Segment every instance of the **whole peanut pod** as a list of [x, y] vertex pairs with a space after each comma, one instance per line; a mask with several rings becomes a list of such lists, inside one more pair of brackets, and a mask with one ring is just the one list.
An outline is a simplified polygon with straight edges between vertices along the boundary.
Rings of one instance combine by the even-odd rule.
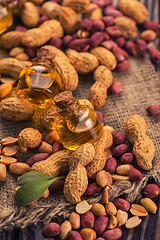
[[90, 163], [93, 159], [95, 154], [95, 150], [92, 144], [88, 143], [81, 145], [77, 150], [72, 153], [69, 159], [69, 166], [70, 170], [65, 180], [64, 189], [63, 189], [66, 200], [72, 203], [77, 203], [81, 201], [81, 197], [86, 190], [88, 185], [88, 181], [87, 172], [85, 166]]
[[113, 76], [111, 71], [106, 67], [102, 65], [101, 65], [95, 70], [94, 75], [95, 83], [92, 85], [89, 91], [90, 100], [93, 105], [95, 108], [99, 108], [103, 106], [107, 97], [107, 90], [112, 84], [113, 80]]
[[132, 115], [126, 122], [124, 126], [124, 130], [126, 135], [130, 142], [134, 144], [133, 149], [133, 154], [135, 155], [137, 162], [138, 165], [142, 168], [146, 170], [150, 170], [152, 167], [152, 161], [154, 157], [155, 153], [155, 149], [154, 145], [152, 141], [146, 134], [146, 123], [144, 119], [141, 116], [137, 115]]
[[93, 160], [86, 166], [87, 172], [89, 178], [95, 178], [97, 173], [98, 172], [104, 168], [106, 163], [106, 149], [107, 151], [112, 144], [113, 142], [112, 134], [108, 131], [108, 128], [104, 126], [103, 128], [103, 132], [100, 138], [94, 143], [95, 151], [95, 155]]

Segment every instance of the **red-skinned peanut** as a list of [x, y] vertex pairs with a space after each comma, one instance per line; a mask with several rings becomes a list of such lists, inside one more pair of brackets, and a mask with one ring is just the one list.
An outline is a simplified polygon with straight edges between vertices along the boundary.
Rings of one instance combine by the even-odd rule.
[[117, 160], [116, 159], [112, 157], [113, 158], [109, 158], [107, 161], [104, 169], [111, 174], [115, 173], [115, 171], [117, 167]]
[[113, 203], [114, 203], [118, 210], [119, 209], [123, 211], [128, 211], [130, 208], [130, 203], [124, 199], [120, 198], [116, 198], [118, 199], [115, 199]]
[[106, 231], [106, 230], [108, 226], [109, 221], [108, 217], [104, 216], [101, 216], [97, 217], [97, 218], [95, 222], [94, 229], [99, 237], [100, 236]]
[[98, 193], [102, 191], [102, 189], [95, 181], [94, 183], [90, 183], [87, 188], [85, 194], [85, 195], [92, 196], [96, 194], [97, 193]]
[[158, 185], [154, 184], [147, 184], [143, 190], [143, 194], [147, 197], [151, 198], [155, 198], [159, 196], [160, 192], [160, 189]]
[[114, 95], [119, 94], [122, 90], [122, 86], [123, 86], [121, 82], [117, 81], [115, 82], [114, 82], [110, 88], [110, 91], [112, 95]]
[[80, 218], [80, 222], [81, 228], [89, 228], [93, 229], [95, 221], [95, 219], [94, 214], [90, 211], [85, 212], [87, 213], [81, 214]]
[[125, 135], [121, 133], [114, 133], [113, 136], [113, 140], [114, 144], [118, 145], [126, 143], [125, 142]]

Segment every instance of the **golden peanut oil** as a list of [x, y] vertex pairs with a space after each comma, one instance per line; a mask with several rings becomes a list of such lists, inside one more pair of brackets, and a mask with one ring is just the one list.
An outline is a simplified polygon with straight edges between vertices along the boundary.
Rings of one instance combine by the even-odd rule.
[[48, 105], [53, 104], [53, 97], [59, 93], [60, 91], [61, 78], [57, 72], [53, 69], [49, 67], [42, 65], [32, 65], [34, 66], [24, 68], [20, 74], [19, 79], [19, 81], [17, 87], [16, 93], [18, 97], [23, 98], [23, 99], [28, 101], [35, 106], [42, 108], [44, 108]]
[[0, 35], [4, 32], [11, 26], [13, 22], [13, 18], [12, 11], [10, 8], [4, 7], [0, 4]]
[[[91, 109], [86, 105], [80, 105], [78, 101], [76, 100], [75, 99], [73, 104], [67, 107], [67, 109], [59, 109], [59, 115], [56, 120], [55, 123], [55, 127], [58, 134], [61, 142], [65, 148], [72, 150], [76, 150], [78, 147], [87, 142], [93, 143], [101, 136], [103, 129], [103, 128], [99, 120], [95, 111]], [[55, 103], [57, 105], [56, 100]]]

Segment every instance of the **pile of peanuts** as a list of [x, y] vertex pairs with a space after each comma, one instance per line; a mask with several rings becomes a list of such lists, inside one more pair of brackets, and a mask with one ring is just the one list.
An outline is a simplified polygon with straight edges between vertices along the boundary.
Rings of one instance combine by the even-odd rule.
[[[84, 13], [84, 19], [81, 21], [79, 29], [75, 29], [75, 32], [71, 34], [67, 34], [63, 37], [52, 37], [48, 43], [48, 44], [56, 47], [65, 51], [66, 48], [71, 48], [80, 52], [84, 52], [89, 51], [90, 48], [96, 47], [100, 45], [112, 51], [116, 58], [118, 63], [116, 70], [120, 72], [125, 71], [129, 68], [129, 58], [128, 54], [133, 55], [140, 58], [144, 57], [146, 50], [149, 52], [151, 60], [155, 64], [159, 63], [160, 59], [160, 52], [156, 50], [154, 45], [154, 41], [158, 35], [157, 34], [160, 28], [159, 22], [154, 21], [150, 21], [146, 22], [138, 29], [143, 31], [140, 33], [138, 38], [131, 40], [127, 40], [122, 36], [122, 32], [119, 26], [115, 23], [115, 19], [118, 17], [124, 16], [122, 12], [118, 8], [118, 6], [112, 4], [112, 0], [104, 0], [102, 1], [92, 0], [91, 3], [96, 5], [102, 9], [102, 13], [103, 15], [101, 19], [97, 19], [91, 20], [87, 17], [87, 13]], [[32, 60], [36, 56], [37, 48], [35, 47], [27, 47], [25, 48], [20, 48], [11, 50], [10, 55], [11, 57], [15, 57], [19, 60]], [[46, 21], [52, 18], [52, 13], [47, 13], [47, 5], [43, 4], [37, 6], [39, 10], [40, 15], [39, 22], [38, 21], [39, 26]], [[19, 25], [14, 29], [17, 31], [23, 32], [27, 31], [27, 27], [23, 25]], [[62, 4], [62, 0], [53, 0], [48, 2], [51, 3], [53, 2], [60, 5]], [[56, 13], [56, 9], [53, 5], [53, 9]]]
[[[125, 228], [130, 229], [137, 227], [142, 222], [143, 218], [148, 215], [148, 212], [156, 215], [157, 207], [153, 200], [160, 195], [160, 187], [156, 184], [148, 183], [143, 190], [143, 198], [140, 199], [140, 204], [131, 204], [121, 196], [115, 199], [112, 202], [108, 200], [109, 193], [107, 192], [112, 191], [112, 185], [113, 181], [126, 181], [139, 182], [142, 178], [142, 173], [130, 164], [134, 164], [134, 157], [126, 143], [125, 135], [121, 133], [113, 133], [113, 139], [114, 143], [113, 150], [108, 150], [106, 154], [107, 161], [104, 169], [98, 172], [96, 176], [96, 181], [89, 184], [85, 194], [87, 196], [94, 196], [97, 194], [101, 194], [102, 198], [101, 202], [91, 202], [90, 204], [85, 200], [77, 204], [75, 210], [70, 214], [69, 219], [64, 221], [61, 226], [55, 222], [51, 222], [45, 225], [42, 232], [45, 237], [63, 240], [67, 239], [70, 240], [116, 240], [120, 239], [123, 233], [121, 227], [125, 225]], [[63, 189], [64, 180], [58, 180], [50, 187], [50, 191], [56, 192]], [[103, 115], [99, 114], [101, 122], [103, 123]]]
[[[43, 160], [47, 158], [53, 153], [54, 153], [63, 149], [63, 147], [61, 143], [56, 140], [56, 136], [55, 131], [53, 131], [48, 134], [45, 137], [41, 144], [37, 144], [38, 150], [37, 148], [38, 153], [32, 156], [26, 162], [21, 162], [17, 161], [17, 159], [20, 153], [19, 149], [19, 145], [18, 138], [11, 137], [7, 137], [1, 140], [0, 143], [0, 182], [4, 182], [6, 180], [7, 176], [7, 167], [9, 167], [10, 172], [18, 176], [22, 175], [30, 171], [30, 168], [35, 162]], [[54, 186], [54, 182], [53, 184], [50, 188], [52, 192], [52, 189], [55, 190]], [[64, 180], [60, 181], [56, 184], [59, 184], [59, 182], [64, 184]], [[34, 129], [31, 130], [34, 131]]]
[[[118, 240], [123, 234], [121, 226], [124, 226], [128, 229], [135, 228], [142, 222], [142, 218], [148, 215], [148, 212], [155, 214], [157, 210], [157, 206], [152, 199], [158, 197], [160, 193], [160, 189], [158, 185], [148, 183], [143, 190], [143, 197], [140, 201], [140, 204], [131, 204], [121, 196], [109, 202], [109, 192], [112, 191], [112, 187], [113, 181], [124, 181], [139, 182], [142, 178], [142, 173], [132, 165], [134, 162], [134, 157], [130, 149], [126, 143], [125, 135], [121, 133], [113, 133], [113, 150], [108, 150], [106, 153], [106, 164], [103, 170], [99, 171], [94, 182], [89, 183], [88, 187], [85, 193], [86, 196], [95, 196], [95, 194], [101, 194], [102, 198], [101, 202], [93, 202], [89, 204], [86, 200], [82, 201], [76, 205], [76, 211], [72, 212], [68, 220], [64, 221], [61, 226], [54, 222], [48, 223], [42, 230], [43, 235], [49, 238], [57, 237], [55, 239], [66, 240], [64, 239], [73, 240], [92, 240], [96, 239], [101, 240], [112, 240], [110, 239]], [[8, 137], [1, 140], [0, 165], [0, 181], [3, 182], [6, 178], [7, 166], [9, 166], [9, 170], [14, 174], [18, 176], [30, 171], [30, 168], [35, 162], [45, 160], [49, 155], [62, 149], [62, 145], [57, 140], [55, 132], [53, 131], [48, 134], [45, 137], [38, 148], [38, 153], [29, 158], [26, 163], [18, 162], [16, 158], [12, 157], [18, 152], [18, 138]], [[64, 180], [61, 179], [54, 182], [50, 185], [47, 196], [48, 198], [49, 192], [53, 192], [62, 191], [64, 186]], [[99, 119], [103, 125], [104, 121], [103, 114], [97, 111]]]
[[[72, 240], [118, 240], [122, 235], [122, 231], [120, 227], [125, 225], [126, 229], [131, 229], [137, 227], [143, 220], [139, 217], [144, 217], [148, 215], [148, 212], [155, 214], [157, 210], [157, 208], [155, 204], [150, 198], [146, 197], [140, 200], [142, 205], [136, 204], [132, 204], [130, 207], [130, 203], [124, 199], [120, 198], [116, 198], [113, 202], [109, 202], [104, 205], [103, 203], [93, 202], [90, 204], [85, 200], [77, 204], [74, 211], [69, 215], [69, 220], [66, 220], [60, 225], [54, 222], [50, 222], [43, 227], [42, 232], [45, 237], [52, 237], [52, 240], [54, 240], [53, 237], [56, 237], [56, 239], [65, 240], [65, 239]], [[147, 193], [147, 189], [151, 189], [151, 188], [156, 186], [158, 191], [160, 191], [157, 185], [153, 184], [148, 184], [145, 188]], [[129, 217], [131, 213], [133, 216]]]

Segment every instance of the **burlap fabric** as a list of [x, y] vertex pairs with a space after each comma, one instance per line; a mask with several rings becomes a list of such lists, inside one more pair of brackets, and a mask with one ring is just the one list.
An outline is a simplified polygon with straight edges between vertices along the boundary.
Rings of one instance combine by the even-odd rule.
[[[113, 188], [109, 195], [110, 200], [121, 195], [125, 195], [125, 198], [131, 202], [138, 200], [141, 196], [141, 191], [150, 177], [154, 178], [156, 183], [160, 184], [160, 135], [159, 137], [160, 129], [160, 118], [149, 117], [146, 111], [148, 106], [160, 103], [160, 85], [154, 67], [147, 56], [145, 59], [138, 60], [133, 58], [131, 60], [131, 66], [128, 72], [122, 73], [114, 73], [114, 81], [121, 81], [123, 84], [123, 91], [119, 94], [115, 96], [109, 94], [105, 106], [100, 109], [103, 112], [105, 121], [105, 125], [109, 125], [115, 128], [117, 132], [123, 132], [123, 127], [126, 120], [133, 114], [138, 114], [144, 117], [147, 123], [147, 135], [154, 141], [156, 152], [153, 164], [153, 169], [149, 171], [143, 171], [143, 178], [140, 183], [120, 182], [114, 183]], [[63, 193], [51, 194], [49, 198], [40, 200], [31, 205], [25, 206], [18, 206], [13, 200], [12, 193], [16, 185], [17, 177], [12, 174], [8, 171], [7, 179], [4, 183], [0, 183], [0, 230], [6, 229], [7, 231], [17, 227], [25, 227], [31, 224], [35, 224], [40, 221], [47, 223], [53, 218], [68, 217], [69, 214], [74, 207], [64, 199]], [[0, 139], [9, 136], [17, 137], [18, 133], [25, 127], [34, 127], [39, 128], [38, 122], [35, 117], [32, 121], [16, 123], [10, 122], [0, 118]], [[89, 87], [94, 83], [92, 76], [88, 76], [80, 77], [80, 81], [77, 90], [73, 93], [76, 98], [89, 98]], [[100, 195], [96, 195], [93, 197], [82, 197], [82, 199], [86, 199], [90, 202], [100, 200]], [[31, 153], [19, 156], [19, 161], [24, 161], [28, 158], [29, 154], [34, 154], [30, 152]]]

